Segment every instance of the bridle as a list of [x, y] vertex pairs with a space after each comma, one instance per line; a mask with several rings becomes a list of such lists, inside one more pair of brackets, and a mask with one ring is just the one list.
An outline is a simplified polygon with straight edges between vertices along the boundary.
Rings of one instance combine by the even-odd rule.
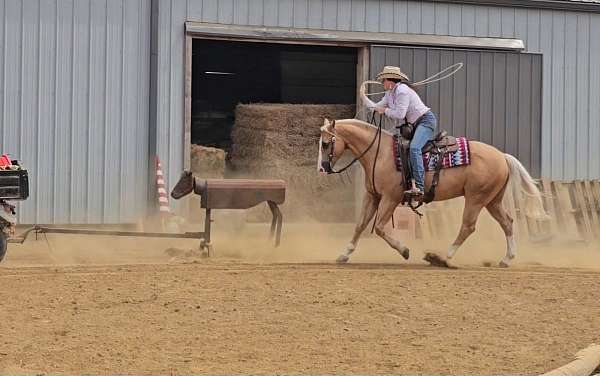
[[[320, 167], [322, 171], [328, 174], [338, 174], [343, 172], [349, 168], [355, 163], [365, 156], [368, 151], [372, 148], [377, 140], [377, 148], [372, 170], [372, 182], [375, 193], [377, 194], [375, 186], [375, 169], [379, 153], [381, 140], [383, 115], [380, 115], [378, 124], [377, 125], [377, 132], [366, 149], [345, 166], [339, 170], [335, 170], [331, 162], [334, 156], [335, 144], [337, 134], [324, 127], [321, 129], [332, 136], [331, 142], [325, 142], [321, 140], [321, 144], [320, 147], [322, 151], [327, 153], [327, 159], [322, 161]], [[376, 125], [375, 116], [375, 112], [373, 112], [371, 119], [371, 124]], [[335, 120], [333, 120], [331, 129], [334, 129], [335, 125]]]

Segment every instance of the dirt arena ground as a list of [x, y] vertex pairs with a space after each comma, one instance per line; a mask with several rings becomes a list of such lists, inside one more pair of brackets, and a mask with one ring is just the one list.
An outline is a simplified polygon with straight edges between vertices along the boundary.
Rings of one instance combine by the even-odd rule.
[[214, 255], [210, 260], [182, 255], [172, 249], [189, 249], [196, 244], [185, 241], [97, 238], [57, 235], [9, 247], [9, 254], [0, 267], [0, 375], [69, 374], [261, 374], [536, 375], [570, 362], [576, 351], [600, 340], [600, 247], [560, 241], [542, 245], [523, 245], [512, 269], [481, 266], [501, 260], [505, 249], [500, 230], [480, 231], [458, 253], [459, 270], [435, 269], [420, 261], [425, 248], [441, 249], [443, 243], [410, 242], [412, 257], [407, 263], [375, 237], [364, 238], [349, 265], [338, 266], [332, 262], [348, 240], [352, 226], [286, 225], [282, 247], [275, 250], [263, 239], [268, 226], [257, 225], [243, 234], [216, 234]]

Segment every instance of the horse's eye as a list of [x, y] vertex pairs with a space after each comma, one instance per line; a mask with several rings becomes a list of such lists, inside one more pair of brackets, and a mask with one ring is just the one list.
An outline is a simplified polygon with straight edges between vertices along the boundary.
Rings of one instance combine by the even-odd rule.
[[321, 145], [322, 147], [322, 149], [326, 149], [328, 148], [330, 143], [329, 143], [322, 141]]

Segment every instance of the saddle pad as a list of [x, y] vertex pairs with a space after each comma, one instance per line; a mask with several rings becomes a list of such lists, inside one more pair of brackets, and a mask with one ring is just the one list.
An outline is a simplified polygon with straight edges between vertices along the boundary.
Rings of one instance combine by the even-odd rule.
[[[448, 152], [443, 155], [442, 166], [443, 169], [467, 165], [471, 164], [469, 142], [465, 137], [456, 137], [458, 150], [452, 152]], [[424, 154], [423, 155], [423, 162], [426, 171], [434, 171], [439, 157], [437, 154], [429, 152]], [[394, 137], [394, 157], [397, 171], [402, 171], [402, 164], [401, 157], [398, 152], [398, 142], [396, 137]]]

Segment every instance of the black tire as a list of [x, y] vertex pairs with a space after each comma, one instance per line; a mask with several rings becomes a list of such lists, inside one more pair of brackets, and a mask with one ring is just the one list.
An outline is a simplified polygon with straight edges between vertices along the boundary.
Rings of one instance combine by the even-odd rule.
[[7, 248], [7, 236], [4, 232], [0, 230], [0, 262], [2, 261], [6, 254]]

